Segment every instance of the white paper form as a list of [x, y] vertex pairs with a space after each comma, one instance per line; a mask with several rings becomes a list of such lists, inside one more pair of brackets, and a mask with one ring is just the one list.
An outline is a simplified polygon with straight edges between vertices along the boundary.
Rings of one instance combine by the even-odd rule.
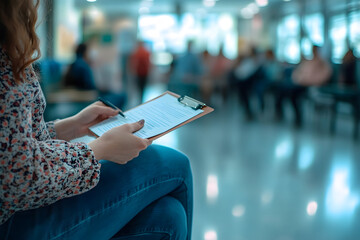
[[91, 127], [90, 128], [96, 135], [100, 136], [111, 129], [118, 126], [128, 123], [132, 123], [143, 119], [145, 120], [145, 124], [143, 128], [134, 134], [135, 135], [142, 138], [149, 138], [162, 133], [178, 125], [203, 112], [201, 109], [195, 110], [179, 102], [176, 97], [172, 96], [168, 94], [163, 95], [163, 96], [125, 112], [126, 119], [119, 115], [113, 117]]

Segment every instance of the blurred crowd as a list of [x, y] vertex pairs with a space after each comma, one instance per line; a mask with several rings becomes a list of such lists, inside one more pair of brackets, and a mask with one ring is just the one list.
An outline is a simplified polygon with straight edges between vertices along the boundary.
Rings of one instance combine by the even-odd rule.
[[[356, 58], [351, 48], [345, 55], [341, 64], [334, 64], [321, 56], [319, 47], [313, 46], [311, 56], [303, 56], [300, 63], [296, 65], [278, 61], [272, 49], [262, 51], [252, 46], [246, 54], [241, 54], [235, 59], [228, 59], [224, 54], [223, 47], [220, 47], [217, 55], [211, 55], [208, 51], [198, 52], [194, 47], [194, 42], [189, 41], [185, 52], [180, 54], [173, 54], [173, 59], [165, 75], [168, 90], [173, 91], [181, 95], [188, 95], [201, 100], [210, 105], [217, 105], [226, 104], [230, 96], [236, 96], [240, 102], [245, 115], [249, 121], [255, 118], [270, 106], [274, 109], [274, 117], [279, 120], [284, 119], [284, 103], [289, 102], [293, 110], [294, 124], [300, 127], [303, 123], [303, 101], [310, 97], [312, 89], [320, 89], [325, 86], [337, 89], [343, 88], [350, 89], [357, 89]], [[99, 71], [96, 66], [96, 54], [91, 53], [91, 45], [83, 43], [78, 45], [74, 53], [75, 59], [66, 69], [61, 77], [61, 88], [79, 90], [78, 95], [85, 91], [95, 91], [97, 95], [108, 99], [120, 108], [125, 106], [130, 94], [128, 86], [130, 80], [135, 87], [139, 98], [139, 103], [143, 101], [144, 92], [151, 79], [152, 73], [158, 66], [152, 63], [152, 52], [144, 42], [139, 41], [127, 57], [122, 59], [127, 64], [112, 64], [119, 70], [115, 77], [121, 86], [120, 88], [109, 86], [105, 87], [101, 82], [110, 80], [104, 75], [101, 80], [95, 73]]]
[[201, 99], [208, 104], [218, 104], [213, 102], [215, 94], [225, 105], [231, 95], [236, 95], [248, 120], [252, 120], [269, 106], [275, 109], [275, 118], [281, 121], [284, 117], [284, 103], [289, 102], [293, 112], [295, 125], [300, 127], [303, 123], [303, 102], [313, 97], [314, 90], [321, 92], [323, 88], [337, 93], [340, 88], [357, 92], [357, 77], [356, 68], [357, 60], [351, 49], [346, 53], [341, 64], [334, 64], [321, 56], [321, 48], [313, 45], [311, 57], [302, 57], [300, 64], [291, 64], [277, 60], [272, 49], [261, 51], [254, 47], [250, 48], [248, 54], [240, 54], [234, 61], [225, 57], [221, 47], [218, 55], [212, 57], [207, 50], [200, 54], [196, 54], [192, 49], [191, 41], [188, 45], [187, 52], [175, 58], [172, 68], [169, 81], [169, 89], [182, 94], [188, 94]]

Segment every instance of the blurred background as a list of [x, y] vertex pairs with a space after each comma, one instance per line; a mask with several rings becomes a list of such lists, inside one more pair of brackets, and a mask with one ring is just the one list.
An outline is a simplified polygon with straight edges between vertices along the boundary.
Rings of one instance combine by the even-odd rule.
[[[125, 111], [168, 90], [198, 99], [215, 108], [214, 112], [163, 137], [154, 142], [177, 149], [189, 156], [193, 168], [195, 197], [193, 240], [248, 240], [359, 239], [360, 205], [360, 152], [358, 139], [360, 115], [359, 63], [360, 51], [360, 1], [356, 0], [86, 0], [42, 0], [39, 10], [39, 24], [37, 30], [41, 43], [42, 58], [35, 64], [47, 101], [46, 121], [71, 116], [101, 96]], [[90, 141], [86, 138], [76, 141]]]

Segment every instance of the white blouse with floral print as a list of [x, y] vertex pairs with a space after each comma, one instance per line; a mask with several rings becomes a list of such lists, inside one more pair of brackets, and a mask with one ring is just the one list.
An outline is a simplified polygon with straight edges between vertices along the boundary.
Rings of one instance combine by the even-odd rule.
[[71, 143], [61, 140], [57, 140], [53, 122], [45, 123], [43, 117], [43, 113], [45, 109], [45, 100], [36, 76], [30, 66], [23, 75], [24, 83], [15, 84], [10, 61], [4, 50], [0, 46], [0, 225], [8, 219], [17, 211], [32, 209], [51, 204], [58, 200], [85, 192], [92, 188], [98, 183], [100, 175], [100, 163], [96, 160], [92, 151], [85, 143]]

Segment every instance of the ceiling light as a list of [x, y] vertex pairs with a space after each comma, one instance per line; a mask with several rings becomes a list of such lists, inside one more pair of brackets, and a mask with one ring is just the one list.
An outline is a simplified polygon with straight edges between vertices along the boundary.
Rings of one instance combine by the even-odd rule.
[[87, 0], [87, 2], [96, 2], [96, 0]]
[[216, 1], [214, 0], [203, 0], [203, 5], [206, 7], [211, 7], [215, 6]]
[[318, 207], [318, 206], [317, 202], [313, 201], [311, 202], [309, 202], [307, 206], [307, 212], [309, 216], [314, 216], [316, 214]]
[[260, 7], [264, 7], [268, 5], [268, 0], [256, 0], [256, 4]]

